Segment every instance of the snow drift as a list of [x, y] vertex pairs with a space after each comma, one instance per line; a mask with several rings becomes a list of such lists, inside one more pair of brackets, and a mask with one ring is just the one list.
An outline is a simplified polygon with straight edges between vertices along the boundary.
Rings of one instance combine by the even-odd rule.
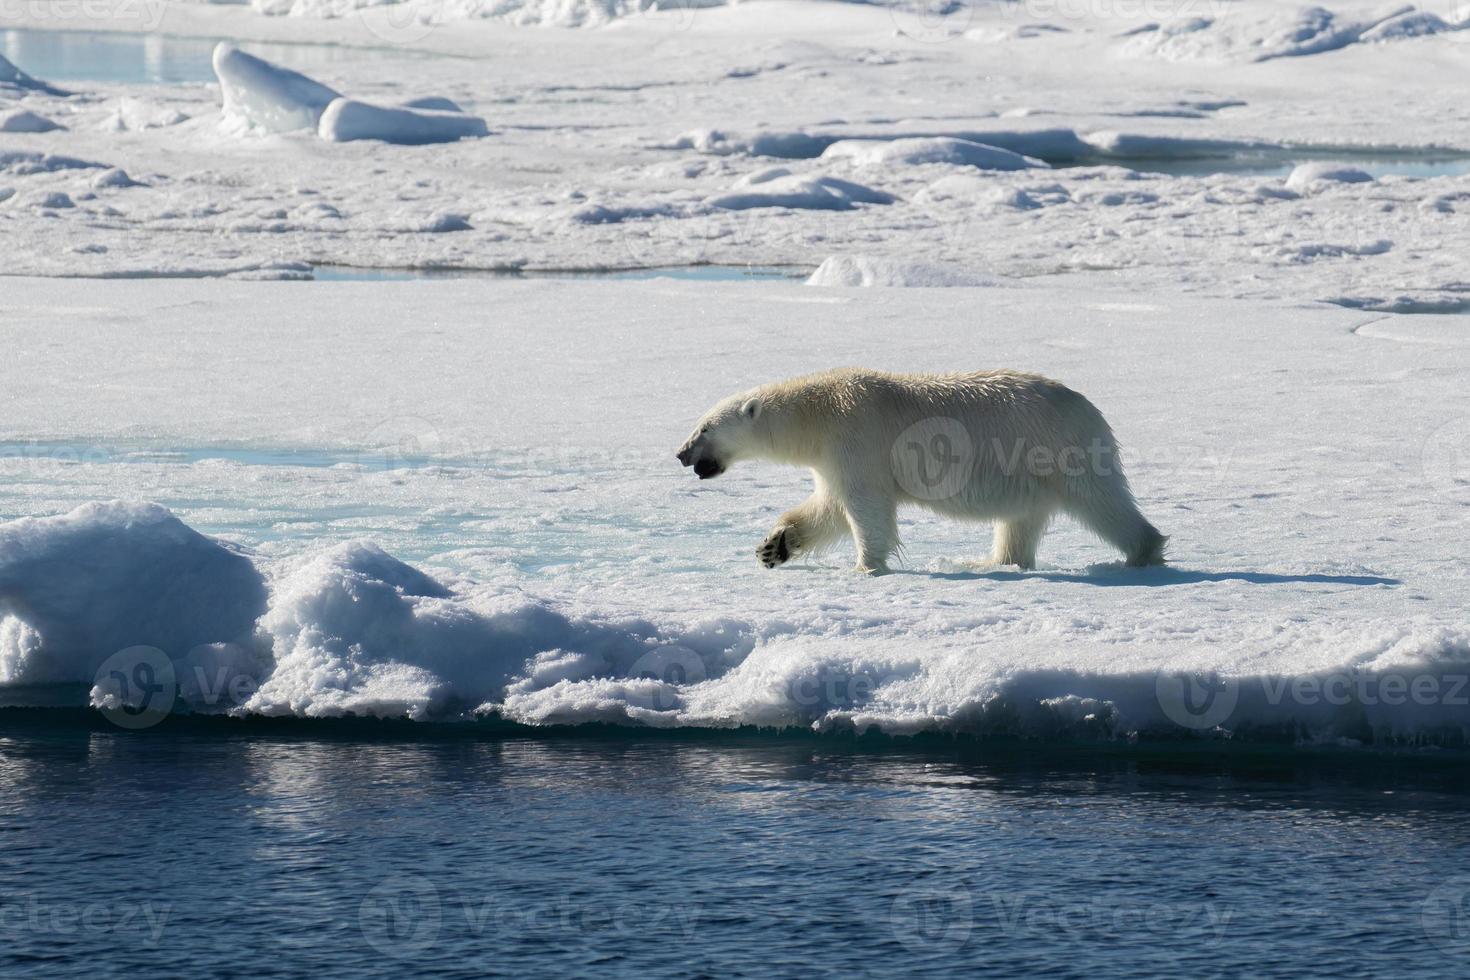
[[213, 68], [220, 81], [226, 119], [241, 126], [269, 133], [282, 133], [315, 128], [322, 113], [338, 95], [336, 91], [300, 73], [279, 67], [241, 51], [228, 42], [220, 42], [213, 54]]
[[1049, 167], [1044, 161], [997, 147], [953, 137], [931, 137], [888, 140], [842, 140], [832, 144], [822, 154], [823, 159], [846, 159], [858, 166], [914, 166], [926, 164], [942, 164], [973, 167], [985, 170], [1010, 171]]
[[274, 133], [314, 130], [323, 139], [336, 142], [371, 140], [408, 145], [448, 142], [487, 135], [485, 120], [460, 112], [459, 107], [447, 99], [429, 98], [398, 107], [383, 107], [341, 96], [334, 90], [306, 76], [245, 53], [223, 41], [214, 50], [213, 65], [221, 84], [226, 122], [235, 129]]
[[[906, 733], [929, 729], [1009, 734], [1120, 737], [1139, 732], [1264, 733], [1273, 738], [1464, 743], [1470, 736], [1470, 631], [1384, 625], [1376, 634], [1342, 640], [1342, 667], [1291, 676], [1275, 673], [1219, 675], [1179, 662], [1164, 669], [1035, 667], [1023, 669], [956, 649], [927, 651], [911, 637], [901, 644], [854, 643], [854, 637], [811, 632], [796, 623], [655, 622], [566, 613], [518, 590], [454, 589], [363, 540], [344, 543], [307, 559], [277, 578], [267, 598], [265, 578], [246, 555], [192, 530], [156, 504], [88, 504], [64, 516], [19, 519], [0, 527], [0, 689], [49, 683], [88, 684], [110, 655], [146, 644], [170, 658], [182, 708], [309, 717], [354, 715], [446, 720], [491, 712], [525, 724], [599, 722], [710, 727], [745, 725]], [[99, 681], [93, 703], [110, 707], [115, 693]], [[220, 702], [221, 690], [244, 692]]]
[[930, 264], [912, 263], [867, 256], [831, 256], [824, 260], [806, 281], [809, 286], [844, 287], [950, 287], [994, 285], [993, 281], [960, 268]]
[[320, 118], [318, 133], [323, 139], [339, 142], [358, 140], [375, 140], [406, 145], [438, 143], [486, 136], [488, 131], [484, 120], [456, 111], [444, 111], [405, 107], [384, 107], [346, 98], [338, 98], [328, 105]]
[[100, 663], [118, 650], [143, 644], [184, 656], [197, 646], [214, 643], [252, 644], [256, 621], [266, 609], [264, 578], [245, 554], [192, 530], [161, 506], [116, 501], [85, 505], [65, 515], [17, 520], [0, 526], [0, 683], [90, 682]]

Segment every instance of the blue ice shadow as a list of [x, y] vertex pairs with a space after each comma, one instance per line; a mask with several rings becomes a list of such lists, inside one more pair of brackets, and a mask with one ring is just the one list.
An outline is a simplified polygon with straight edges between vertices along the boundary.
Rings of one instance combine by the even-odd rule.
[[1316, 584], [1354, 586], [1395, 586], [1403, 584], [1401, 580], [1374, 575], [1280, 574], [1261, 572], [1212, 572], [1165, 566], [1134, 568], [1114, 563], [1089, 566], [1084, 572], [987, 570], [981, 571], [936, 572], [908, 569], [895, 569], [894, 574], [920, 575], [938, 579], [962, 581], [969, 580], [1015, 581], [1034, 579], [1111, 587], [1158, 587], [1234, 581], [1257, 585], [1300, 584]]

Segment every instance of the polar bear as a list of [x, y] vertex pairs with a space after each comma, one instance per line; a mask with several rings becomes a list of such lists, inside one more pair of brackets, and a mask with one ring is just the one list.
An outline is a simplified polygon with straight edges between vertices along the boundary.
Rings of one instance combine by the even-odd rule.
[[782, 515], [756, 552], [761, 563], [771, 569], [798, 555], [820, 550], [850, 533], [857, 544], [857, 571], [881, 574], [900, 547], [895, 512], [899, 504], [916, 504], [953, 518], [994, 523], [993, 563], [1034, 568], [1038, 542], [1056, 513], [1070, 514], [1123, 553], [1129, 566], [1163, 564], [1166, 538], [1140, 514], [1121, 466], [1118, 445], [1104, 417], [1086, 398], [1062, 384], [1038, 375], [1010, 371], [912, 376], [849, 367], [765, 385], [721, 401], [702, 418], [676, 457], [702, 480], [717, 477], [737, 461], [761, 459], [811, 468], [816, 488], [806, 501]]

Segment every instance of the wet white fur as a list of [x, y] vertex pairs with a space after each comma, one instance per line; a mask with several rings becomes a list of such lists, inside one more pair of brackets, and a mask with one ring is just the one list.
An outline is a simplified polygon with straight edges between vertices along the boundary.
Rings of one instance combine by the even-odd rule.
[[[1055, 514], [1068, 513], [1121, 551], [1131, 565], [1162, 563], [1165, 538], [1139, 513], [1120, 463], [1116, 440], [1100, 412], [1084, 397], [1059, 383], [1037, 375], [1005, 371], [942, 375], [901, 375], [861, 369], [841, 369], [761, 386], [723, 401], [703, 417], [683, 449], [691, 465], [702, 458], [726, 467], [746, 459], [761, 459], [811, 468], [816, 486], [810, 498], [781, 516], [762, 549], [772, 546], [783, 534], [789, 555], [822, 549], [851, 534], [857, 546], [857, 569], [881, 573], [899, 546], [895, 512], [899, 504], [915, 504], [962, 520], [994, 522], [993, 562], [1034, 568], [1038, 542]], [[965, 468], [952, 492], [940, 495], [909, 492], [915, 485], [903, 462], [907, 451], [936, 431], [953, 431], [957, 424], [970, 439], [971, 452], [955, 454]]]

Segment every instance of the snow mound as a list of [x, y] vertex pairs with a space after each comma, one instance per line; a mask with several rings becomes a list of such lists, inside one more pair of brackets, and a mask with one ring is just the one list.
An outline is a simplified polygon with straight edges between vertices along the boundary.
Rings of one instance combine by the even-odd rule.
[[1289, 12], [1274, 12], [1264, 17], [1252, 17], [1244, 13], [1216, 18], [1186, 17], [1162, 23], [1147, 24], [1124, 35], [1123, 52], [1178, 61], [1211, 60], [1263, 61], [1289, 57], [1302, 57], [1334, 52], [1358, 43], [1378, 43], [1410, 39], [1466, 29], [1469, 25], [1457, 13], [1449, 22], [1435, 14], [1409, 5], [1391, 7], [1365, 18], [1346, 15], [1318, 6], [1303, 7]]
[[729, 210], [743, 210], [770, 207], [819, 210], [850, 210], [858, 204], [891, 204], [896, 200], [891, 194], [860, 184], [828, 176], [786, 175], [743, 187], [707, 199], [706, 204]]
[[297, 72], [282, 68], [241, 51], [228, 42], [221, 42], [213, 51], [213, 68], [220, 81], [226, 118], [236, 127], [272, 133], [283, 133], [316, 128], [323, 112], [338, 95], [336, 91]]
[[0, 132], [36, 134], [60, 130], [65, 128], [49, 118], [28, 110], [17, 109], [0, 113]]
[[91, 185], [93, 189], [122, 189], [146, 185], [139, 181], [135, 180], [124, 170], [120, 168], [111, 168], [93, 178]]
[[457, 141], [463, 138], [484, 137], [488, 131], [484, 120], [458, 111], [405, 107], [384, 107], [346, 98], [337, 98], [327, 106], [319, 121], [318, 136], [331, 141], [377, 140], [394, 144], [417, 145]]
[[[214, 68], [223, 89], [226, 124], [236, 129], [278, 133], [312, 130], [323, 139], [335, 142], [370, 140], [406, 145], [441, 143], [488, 135], [485, 120], [463, 113], [453, 101], [431, 96], [399, 107], [386, 107], [348, 98], [306, 76], [244, 53], [223, 41], [214, 50]], [[117, 126], [137, 129], [119, 109]]]
[[994, 285], [994, 281], [962, 269], [937, 265], [904, 262], [865, 256], [831, 256], [824, 260], [806, 281], [806, 285], [832, 287], [954, 287]]
[[997, 147], [951, 137], [931, 137], [888, 140], [844, 140], [831, 144], [822, 154], [823, 159], [846, 159], [858, 166], [911, 166], [927, 164], [943, 164], [1001, 171], [1010, 171], [1049, 167], [1044, 161]]
[[739, 137], [720, 130], [704, 128], [687, 131], [666, 144], [660, 144], [658, 149], [693, 150], [700, 153], [718, 156], [742, 155], [775, 157], [785, 159], [810, 159], [818, 156], [837, 139], [818, 136], [799, 131], [775, 132], [762, 132], [749, 137]]
[[1323, 185], [1338, 184], [1369, 183], [1375, 180], [1372, 176], [1359, 168], [1327, 162], [1312, 162], [1297, 165], [1285, 181], [1286, 188], [1299, 193], [1305, 193], [1315, 189], [1320, 189]]
[[263, 578], [247, 556], [186, 526], [162, 506], [117, 501], [87, 504], [61, 516], [21, 519], [0, 525], [0, 683], [90, 683], [103, 660], [122, 649], [142, 645], [155, 647], [181, 657], [197, 646], [213, 643], [251, 643], [255, 621], [265, 610], [266, 590]]
[[[261, 628], [272, 638], [276, 669], [242, 710], [272, 715], [339, 716], [347, 714], [428, 718], [483, 708], [499, 710], [511, 680], [522, 714], [537, 715], [535, 692], [569, 682], [614, 676], [636, 688], [650, 683], [643, 675], [673, 676], [673, 665], [682, 679], [700, 678], [720, 669], [732, 637], [705, 644], [709, 659], [687, 646], [703, 633], [697, 629], [680, 644], [660, 645], [655, 627], [641, 621], [622, 625], [575, 620], [517, 592], [461, 597], [436, 580], [365, 541], [348, 542], [306, 562], [279, 587]], [[618, 716], [627, 721], [631, 716], [626, 702]]]
[[136, 97], [126, 96], [119, 100], [118, 106], [98, 125], [102, 131], [117, 132], [140, 131], [173, 126], [185, 122], [189, 117], [178, 110], [158, 105]]
[[108, 165], [65, 156], [22, 151], [8, 151], [0, 150], [0, 173], [12, 176], [30, 176], [38, 174], [77, 169], [106, 169]]

